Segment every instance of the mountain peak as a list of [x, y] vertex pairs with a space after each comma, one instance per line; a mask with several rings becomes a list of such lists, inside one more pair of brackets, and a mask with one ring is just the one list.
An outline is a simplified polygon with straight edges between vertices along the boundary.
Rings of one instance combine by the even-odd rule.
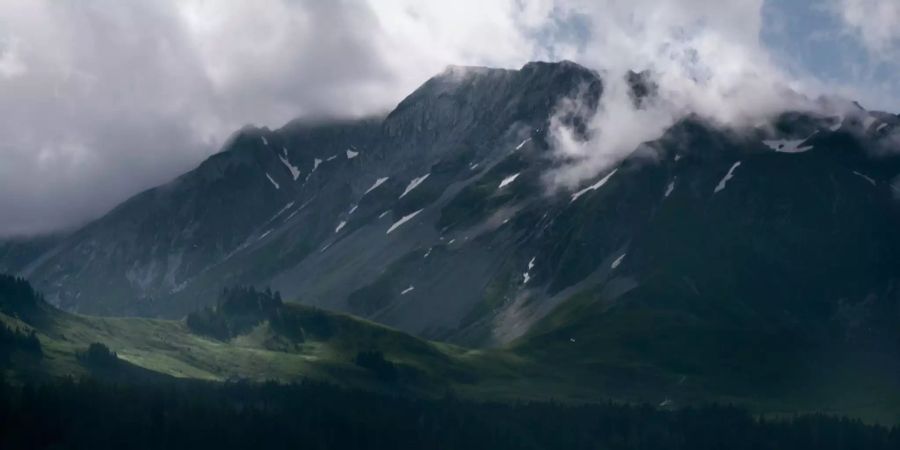
[[571, 70], [592, 72], [591, 70], [573, 61], [563, 59], [565, 60], [553, 61], [531, 61], [522, 66], [521, 71], [545, 71], [549, 70], [554, 71]]
[[[540, 128], [561, 99], [574, 94], [587, 94], [586, 98], [598, 99], [602, 91], [602, 81], [596, 72], [570, 61], [555, 62], [529, 62], [519, 70], [464, 66], [449, 66], [441, 73], [431, 78], [402, 101], [387, 117], [386, 126], [393, 135], [432, 128], [452, 132], [458, 124], [464, 127], [475, 126], [483, 122], [511, 124], [515, 122], [530, 123]], [[491, 121], [483, 121], [490, 116]]]

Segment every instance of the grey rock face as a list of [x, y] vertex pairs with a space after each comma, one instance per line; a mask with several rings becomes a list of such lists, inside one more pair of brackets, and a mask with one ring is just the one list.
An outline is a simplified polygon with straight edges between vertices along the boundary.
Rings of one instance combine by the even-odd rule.
[[[841, 330], [858, 335], [870, 312], [895, 307], [900, 251], [894, 183], [900, 163], [889, 151], [873, 158], [871, 149], [885, 147], [899, 120], [895, 116], [866, 114], [858, 123], [848, 118], [837, 128], [831, 118], [794, 114], [780, 118], [775, 136], [758, 131], [737, 135], [689, 117], [610, 173], [598, 174], [575, 199], [572, 192], [548, 193], [540, 177], [553, 163], [545, 132], [561, 98], [577, 95], [594, 108], [604, 92], [599, 75], [572, 63], [529, 63], [520, 70], [452, 67], [425, 83], [385, 116], [353, 121], [293, 122], [278, 130], [246, 128], [236, 133], [224, 150], [170, 183], [135, 196], [106, 215], [62, 240], [29, 265], [16, 266], [61, 307], [88, 313], [178, 317], [212, 301], [222, 287], [239, 284], [273, 287], [287, 299], [356, 314], [426, 337], [479, 345], [493, 345], [513, 341], [573, 295], [589, 291], [613, 300], [631, 291], [676, 283], [685, 289], [670, 304], [730, 291], [754, 312], [812, 324], [820, 320], [847, 323]], [[635, 101], [654, 93], [648, 74], [634, 74]], [[803, 153], [781, 151], [811, 147]], [[569, 123], [579, 129], [577, 116]]]

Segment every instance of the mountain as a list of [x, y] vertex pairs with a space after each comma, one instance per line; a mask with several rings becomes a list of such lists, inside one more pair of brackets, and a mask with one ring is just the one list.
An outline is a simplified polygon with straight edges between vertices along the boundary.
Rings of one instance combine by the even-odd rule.
[[[632, 392], [676, 402], [708, 397], [754, 399], [770, 411], [785, 401], [850, 410], [889, 410], [900, 403], [897, 377], [900, 366], [900, 218], [897, 199], [899, 117], [854, 107], [838, 115], [791, 111], [758, 128], [736, 131], [689, 115], [656, 139], [571, 192], [547, 190], [543, 175], [555, 165], [547, 131], [561, 101], [576, 95], [590, 112], [604, 95], [601, 75], [570, 62], [527, 64], [518, 71], [453, 66], [425, 83], [385, 116], [345, 121], [295, 121], [277, 130], [247, 127], [236, 133], [222, 151], [170, 183], [141, 193], [80, 230], [42, 243], [16, 242], [0, 248], [0, 265], [30, 278], [54, 305], [87, 314], [180, 318], [213, 302], [224, 287], [239, 285], [269, 286], [301, 304], [357, 315], [423, 338], [476, 347], [487, 347], [567, 373], [563, 384], [613, 393]], [[656, 95], [651, 73], [628, 76], [636, 107]], [[588, 133], [583, 114], [562, 117], [581, 137]]]
[[[387, 116], [346, 122], [293, 122], [276, 131], [248, 127], [236, 133], [222, 151], [167, 185], [143, 192], [68, 237], [30, 264], [3, 264], [33, 281], [53, 303], [70, 310], [98, 314], [179, 317], [195, 309], [226, 286], [238, 284], [270, 285], [291, 298], [301, 298], [304, 303], [355, 313], [429, 337], [451, 337], [462, 328], [460, 321], [484, 306], [482, 298], [512, 255], [512, 248], [490, 250], [473, 242], [492, 231], [476, 225], [480, 215], [496, 208], [511, 216], [529, 184], [534, 192], [538, 166], [512, 186], [493, 194], [503, 177], [539, 162], [546, 145], [537, 140], [560, 98], [587, 88], [589, 97], [598, 98], [603, 85], [595, 73], [571, 63], [531, 63], [517, 71], [453, 67], [424, 84]], [[428, 253], [428, 264], [410, 268]], [[423, 270], [414, 279], [408, 270]]]

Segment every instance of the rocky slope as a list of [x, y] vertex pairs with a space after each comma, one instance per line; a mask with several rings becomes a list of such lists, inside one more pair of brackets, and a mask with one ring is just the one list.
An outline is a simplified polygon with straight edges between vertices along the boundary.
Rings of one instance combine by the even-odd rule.
[[[770, 127], [740, 133], [719, 129], [693, 117], [680, 121], [658, 141], [647, 143], [618, 166], [584, 183], [576, 192], [548, 192], [542, 177], [554, 162], [546, 130], [560, 100], [577, 94], [590, 109], [602, 98], [604, 82], [598, 74], [572, 63], [531, 63], [518, 70], [451, 68], [424, 84], [385, 116], [353, 121], [293, 122], [278, 130], [247, 128], [237, 132], [221, 152], [172, 182], [137, 195], [104, 216], [23, 263], [20, 255], [14, 265], [61, 307], [86, 313], [178, 317], [201, 306], [224, 286], [239, 284], [268, 286], [304, 303], [355, 314], [428, 338], [482, 346], [518, 341], [541, 347], [551, 335], [554, 343], [570, 343], [568, 327], [596, 327], [579, 314], [569, 315], [559, 305], [588, 304], [597, 315], [637, 305], [656, 311], [675, 311], [686, 320], [709, 321], [726, 330], [738, 324], [751, 331], [784, 327], [818, 343], [824, 338], [864, 343], [886, 352], [898, 352], [900, 245], [894, 177], [900, 172], [900, 161], [892, 152], [898, 117], [862, 110], [840, 117], [785, 113]], [[645, 74], [629, 77], [636, 103], [654, 91]], [[583, 128], [577, 116], [565, 118], [576, 131]]]

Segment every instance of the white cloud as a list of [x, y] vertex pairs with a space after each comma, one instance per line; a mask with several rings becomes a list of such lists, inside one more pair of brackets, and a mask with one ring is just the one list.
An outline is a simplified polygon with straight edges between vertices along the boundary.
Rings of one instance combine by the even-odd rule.
[[833, 0], [831, 7], [842, 20], [852, 33], [856, 34], [872, 54], [885, 59], [896, 58], [900, 49], [900, 3], [895, 0]]
[[13, 78], [21, 76], [27, 72], [27, 68], [19, 56], [17, 46], [17, 41], [9, 38], [6, 42], [0, 42], [0, 77], [7, 78]]
[[388, 110], [421, 83], [450, 64], [514, 66], [531, 59], [529, 40], [518, 26], [516, 1], [444, 3], [408, 1], [312, 1], [154, 0], [74, 2], [43, 0], [6, 0], [0, 3], [0, 135], [5, 136], [0, 146], [0, 209], [0, 234], [45, 230], [91, 219], [139, 190], [164, 182], [189, 168], [214, 151], [232, 131], [247, 123], [277, 127], [296, 117], [359, 116]]
[[[588, 43], [576, 57], [578, 61], [602, 70], [605, 90], [598, 112], [588, 123], [591, 139], [583, 143], [574, 138], [571, 131], [557, 123], [551, 135], [562, 158], [571, 162], [549, 176], [555, 184], [571, 188], [607, 169], [635, 150], [643, 142], [656, 139], [677, 120], [689, 114], [696, 114], [722, 126], [739, 128], [759, 121], [789, 107], [801, 107], [797, 96], [785, 95], [791, 89], [803, 91], [804, 86], [788, 77], [773, 65], [759, 41], [762, 0], [745, 0], [712, 3], [698, 0], [680, 0], [661, 3], [649, 0], [616, 1], [565, 2], [569, 12], [589, 17], [592, 35]], [[643, 109], [633, 107], [624, 78], [628, 70], [646, 70], [652, 71], [659, 86], [658, 99]], [[572, 106], [563, 104], [563, 112]]]
[[[426, 79], [451, 64], [517, 68], [529, 60], [567, 58], [604, 72], [607, 83], [602, 112], [591, 120], [591, 129], [600, 139], [585, 143], [574, 142], [561, 128], [556, 136], [562, 152], [580, 165], [556, 181], [569, 186], [618, 160], [643, 140], [650, 139], [683, 114], [693, 111], [730, 126], [745, 122], [784, 105], [777, 85], [804, 88], [774, 69], [759, 41], [761, 0], [710, 2], [706, 0], [507, 0], [485, 1], [357, 0], [335, 1], [301, 0], [154, 0], [70, 2], [47, 0], [5, 0], [0, 3], [0, 149], [0, 234], [18, 231], [38, 231], [87, 220], [141, 189], [164, 182], [210, 155], [233, 130], [247, 123], [276, 127], [295, 117], [356, 116], [387, 111]], [[627, 69], [653, 69], [659, 76], [661, 101], [649, 110], [628, 109], [621, 77]], [[873, 43], [890, 42], [893, 29], [883, 24], [864, 30], [862, 19], [850, 14]], [[881, 2], [876, 19], [889, 24], [897, 14], [894, 2]], [[834, 0], [860, 5], [874, 0]]]

